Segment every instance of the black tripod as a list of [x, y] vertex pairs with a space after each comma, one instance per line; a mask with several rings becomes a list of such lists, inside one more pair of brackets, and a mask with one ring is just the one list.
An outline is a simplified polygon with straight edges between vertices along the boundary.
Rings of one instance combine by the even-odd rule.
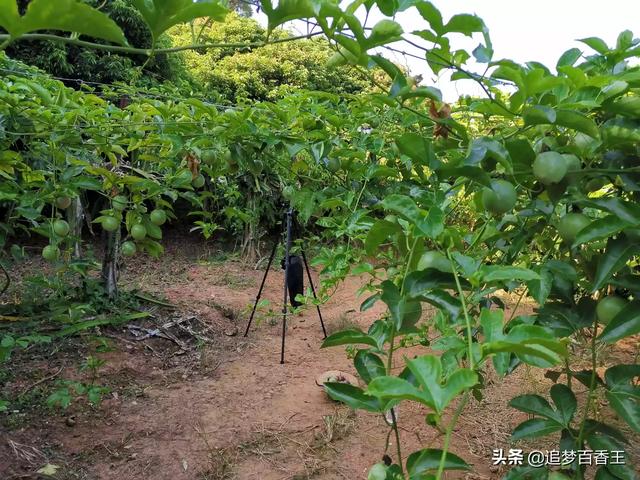
[[[283, 320], [282, 333], [281, 358], [280, 363], [283, 364], [284, 360], [286, 329], [286, 323], [288, 308], [287, 297], [293, 306], [293, 300], [289, 282], [290, 264], [290, 253], [292, 241], [293, 218], [293, 211], [290, 206], [286, 211], [282, 229], [286, 228], [286, 236], [284, 266], [285, 273], [284, 280]], [[260, 299], [267, 277], [270, 268], [273, 262], [279, 242], [276, 242], [273, 247], [253, 308], [251, 315], [244, 334], [245, 338], [248, 335], [258, 303]], [[315, 290], [310, 272], [304, 250], [300, 250], [304, 266], [314, 299], [317, 299]], [[324, 337], [327, 338], [326, 331], [319, 305], [316, 305], [317, 312], [319, 317]]]

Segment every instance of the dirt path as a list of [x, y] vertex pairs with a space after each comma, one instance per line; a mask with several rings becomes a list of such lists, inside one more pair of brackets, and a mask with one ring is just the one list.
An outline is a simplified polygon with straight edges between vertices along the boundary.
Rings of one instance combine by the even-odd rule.
[[[58, 453], [79, 470], [69, 470], [64, 478], [143, 480], [202, 480], [365, 479], [368, 467], [382, 459], [389, 430], [381, 417], [363, 412], [356, 413], [328, 399], [314, 381], [317, 374], [334, 369], [356, 373], [343, 348], [319, 349], [323, 336], [314, 307], [308, 308], [303, 315], [289, 317], [285, 365], [279, 363], [281, 324], [279, 315], [276, 322], [263, 321], [254, 325], [248, 338], [242, 336], [248, 315], [244, 313], [232, 321], [222, 316], [220, 311], [243, 312], [254, 299], [263, 272], [242, 267], [239, 263], [230, 262], [223, 264], [181, 265], [168, 272], [159, 269], [132, 269], [128, 280], [165, 294], [168, 299], [202, 319], [217, 332], [217, 344], [200, 348], [195, 365], [175, 357], [161, 364], [155, 356], [132, 348], [101, 355], [108, 360], [106, 375], [127, 381], [106, 399], [98, 411], [77, 414], [71, 427], [62, 417], [53, 417], [48, 425], [8, 433], [8, 438], [25, 444], [37, 432], [38, 449]], [[519, 393], [547, 392], [551, 381], [529, 373], [524, 367], [504, 382], [488, 377], [484, 400], [470, 402], [454, 434], [451, 449], [474, 466], [474, 474], [454, 473], [447, 478], [487, 479], [500, 478], [502, 472], [491, 466], [491, 449], [508, 447], [509, 431], [525, 418], [506, 405], [509, 399]], [[355, 295], [364, 280], [351, 277], [322, 309], [330, 331], [351, 323], [366, 329], [382, 312], [382, 303], [363, 313], [358, 311], [361, 300]], [[426, 411], [413, 404], [403, 405], [398, 415], [405, 455], [420, 448], [440, 448], [443, 437], [424, 423]], [[279, 270], [270, 274], [263, 297], [273, 301], [273, 310], [280, 310], [283, 276]], [[388, 452], [395, 459], [395, 444], [391, 441]], [[402, 356], [396, 355], [396, 368], [402, 368]]]
[[[248, 338], [242, 337], [247, 315], [238, 320], [239, 335], [224, 338], [224, 344], [208, 362], [214, 363], [210, 373], [185, 378], [168, 386], [156, 385], [144, 390], [144, 398], [109, 400], [107, 417], [88, 420], [74, 427], [72, 438], [65, 431], [60, 439], [68, 453], [86, 459], [95, 478], [144, 479], [215, 479], [270, 480], [311, 478], [326, 479], [365, 479], [368, 467], [381, 460], [388, 431], [383, 419], [367, 413], [357, 413], [328, 399], [314, 381], [317, 374], [333, 369], [356, 373], [343, 348], [320, 349], [322, 333], [315, 309], [310, 308], [302, 315], [289, 317], [285, 365], [279, 363], [281, 332], [280, 315], [275, 324], [265, 321], [253, 326]], [[223, 266], [194, 266], [185, 273], [184, 283], [165, 289], [167, 299], [213, 321], [219, 315], [217, 305], [237, 311], [245, 309], [254, 299], [262, 273], [231, 263]], [[360, 301], [355, 295], [363, 280], [351, 277], [322, 309], [329, 329], [347, 321], [365, 328], [382, 313], [382, 303], [364, 313], [357, 313]], [[424, 423], [424, 411], [413, 405], [400, 412], [403, 441], [410, 451], [442, 442]], [[466, 478], [487, 478], [491, 445], [469, 450], [473, 438], [458, 432], [464, 441], [453, 448], [477, 466], [475, 475]], [[280, 271], [270, 273], [263, 297], [273, 301], [273, 310], [279, 310], [283, 275]], [[491, 440], [505, 440], [506, 427]], [[389, 454], [395, 457], [395, 445], [390, 444]], [[113, 453], [104, 458], [104, 449]]]

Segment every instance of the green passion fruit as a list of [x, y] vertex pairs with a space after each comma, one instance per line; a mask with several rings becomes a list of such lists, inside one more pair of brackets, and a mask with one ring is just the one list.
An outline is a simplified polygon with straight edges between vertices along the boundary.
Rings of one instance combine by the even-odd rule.
[[341, 168], [341, 164], [340, 160], [336, 157], [328, 157], [326, 161], [326, 165], [328, 170], [332, 173], [336, 173]]
[[504, 180], [493, 180], [491, 183], [491, 188], [485, 188], [482, 192], [482, 203], [485, 209], [490, 212], [496, 214], [502, 214], [514, 208], [517, 199], [517, 195], [515, 189], [512, 184]]
[[122, 243], [121, 247], [121, 251], [122, 255], [129, 257], [135, 255], [136, 251], [137, 253], [137, 248], [134, 242], [128, 241], [126, 241]]
[[596, 313], [598, 321], [603, 324], [607, 324], [629, 303], [624, 298], [614, 295], [610, 295], [602, 298], [598, 303], [596, 309]]
[[53, 245], [48, 245], [43, 248], [42, 252], [42, 256], [45, 260], [49, 261], [53, 261], [57, 260], [60, 256], [60, 251], [58, 247]]
[[563, 154], [562, 156], [564, 159], [567, 166], [568, 173], [566, 174], [566, 178], [570, 184], [574, 184], [578, 182], [580, 178], [579, 172], [582, 168], [582, 163], [580, 159], [576, 155], [570, 154]]
[[206, 164], [210, 165], [215, 163], [217, 159], [217, 158], [216, 154], [214, 150], [205, 150], [201, 152], [201, 161]]
[[118, 195], [114, 197], [113, 197], [111, 201], [112, 208], [117, 211], [124, 211], [128, 204], [128, 198], [122, 195]]
[[53, 230], [55, 234], [61, 237], [64, 237], [68, 235], [70, 230], [70, 226], [69, 225], [66, 221], [62, 220], [55, 220], [53, 223]]
[[135, 240], [139, 241], [143, 240], [146, 236], [147, 235], [147, 231], [145, 227], [144, 226], [140, 224], [135, 224], [131, 229], [131, 235]]
[[150, 217], [151, 222], [156, 225], [160, 226], [164, 224], [167, 220], [167, 216], [165, 211], [161, 209], [156, 209], [151, 212]]
[[120, 221], [116, 218], [112, 216], [107, 216], [102, 219], [102, 227], [105, 231], [112, 232], [118, 229], [120, 225]]
[[202, 188], [205, 184], [205, 179], [204, 175], [200, 174], [196, 177], [196, 178], [192, 180], [192, 186], [197, 189]]
[[68, 208], [71, 204], [71, 198], [67, 196], [60, 196], [62, 197], [57, 197], [55, 200], [55, 204], [58, 209], [64, 210]]
[[557, 229], [562, 239], [569, 244], [573, 243], [578, 233], [591, 223], [591, 219], [583, 214], [579, 213], [568, 213], [560, 219]]
[[563, 156], [556, 152], [550, 151], [548, 152], [540, 153], [533, 162], [533, 174], [539, 181], [546, 185], [560, 182], [565, 176], [567, 174], [568, 168], [567, 162]]

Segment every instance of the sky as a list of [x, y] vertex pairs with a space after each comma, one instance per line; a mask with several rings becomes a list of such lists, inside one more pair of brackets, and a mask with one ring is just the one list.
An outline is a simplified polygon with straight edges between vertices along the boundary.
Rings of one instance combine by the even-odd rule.
[[[445, 22], [453, 15], [459, 13], [474, 13], [482, 18], [489, 29], [494, 49], [494, 59], [508, 58], [521, 63], [532, 60], [539, 61], [552, 69], [563, 52], [572, 47], [579, 47], [587, 54], [591, 53], [589, 47], [575, 40], [596, 35], [606, 41], [609, 45], [613, 44], [621, 31], [628, 29], [634, 32], [636, 38], [640, 36], [640, 0], [432, 0], [433, 4], [441, 11]], [[408, 66], [413, 74], [423, 74], [423, 84], [439, 87], [447, 101], [453, 101], [461, 94], [480, 94], [480, 88], [472, 81], [450, 82], [446, 73], [435, 77], [427, 67], [426, 62], [385, 51], [384, 55], [396, 62]], [[406, 32], [423, 29], [428, 26], [413, 8], [398, 15], [396, 19]], [[470, 52], [479, 43], [480, 37], [472, 40], [457, 34], [452, 34], [452, 48], [468, 48]], [[373, 25], [383, 15], [372, 13], [367, 25]], [[406, 45], [394, 45], [401, 50], [420, 53]], [[289, 28], [300, 29], [300, 25], [290, 25]], [[363, 19], [365, 13], [360, 12]]]

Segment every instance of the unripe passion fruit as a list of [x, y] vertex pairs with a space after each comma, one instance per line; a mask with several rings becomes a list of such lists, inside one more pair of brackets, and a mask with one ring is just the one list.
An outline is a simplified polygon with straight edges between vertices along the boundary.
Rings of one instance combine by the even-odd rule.
[[603, 324], [607, 324], [629, 303], [624, 298], [614, 295], [603, 297], [598, 303], [596, 309], [596, 313], [598, 321]]
[[558, 231], [562, 239], [569, 244], [573, 243], [578, 233], [591, 223], [591, 219], [583, 214], [577, 213], [569, 213], [560, 219], [558, 226]]
[[536, 158], [533, 164], [533, 174], [539, 181], [546, 185], [560, 182], [566, 175], [568, 168], [565, 158], [557, 152], [550, 151], [539, 154]]
[[68, 208], [71, 204], [71, 199], [67, 196], [60, 196], [62, 197], [57, 197], [55, 200], [55, 204], [57, 208], [64, 210]]
[[105, 231], [112, 232], [118, 229], [120, 225], [120, 221], [116, 218], [111, 216], [106, 216], [106, 217], [102, 219], [102, 226]]
[[292, 199], [295, 192], [295, 190], [293, 186], [289, 185], [285, 186], [282, 192], [284, 199], [288, 200], [288, 201]]
[[566, 176], [569, 183], [574, 185], [580, 178], [579, 172], [582, 168], [582, 163], [580, 159], [576, 155], [570, 154], [563, 154], [562, 156], [565, 160], [567, 167], [568, 172]]
[[70, 230], [70, 226], [69, 225], [66, 221], [62, 220], [55, 220], [53, 224], [53, 230], [55, 234], [61, 237], [64, 237], [68, 235]]
[[60, 256], [60, 251], [58, 247], [53, 245], [48, 245], [43, 248], [42, 252], [42, 256], [45, 260], [49, 261], [53, 261], [57, 260]]
[[335, 157], [328, 157], [326, 161], [326, 165], [328, 170], [332, 173], [336, 173], [341, 167], [341, 163], [339, 159]]
[[214, 150], [205, 150], [201, 152], [201, 161], [206, 164], [210, 165], [215, 163], [217, 158]]
[[129, 257], [135, 255], [137, 248], [134, 242], [128, 241], [126, 241], [122, 243], [121, 248], [121, 253], [125, 256]]
[[202, 188], [205, 184], [205, 179], [204, 175], [200, 174], [192, 181], [192, 186], [197, 189]]
[[135, 240], [140, 241], [144, 239], [146, 237], [147, 233], [146, 229], [143, 225], [139, 224], [135, 224], [131, 229], [131, 235]]
[[124, 196], [122, 195], [118, 195], [114, 197], [111, 199], [112, 208], [117, 211], [122, 211], [126, 208], [128, 203], [128, 199]]
[[482, 195], [482, 203], [485, 209], [490, 212], [496, 214], [502, 214], [512, 209], [515, 205], [517, 197], [515, 189], [512, 184], [504, 180], [493, 180], [491, 183], [491, 188], [484, 188]]
[[156, 209], [151, 212], [150, 217], [151, 222], [156, 225], [160, 226], [164, 224], [167, 220], [167, 216], [164, 210], [160, 209]]

